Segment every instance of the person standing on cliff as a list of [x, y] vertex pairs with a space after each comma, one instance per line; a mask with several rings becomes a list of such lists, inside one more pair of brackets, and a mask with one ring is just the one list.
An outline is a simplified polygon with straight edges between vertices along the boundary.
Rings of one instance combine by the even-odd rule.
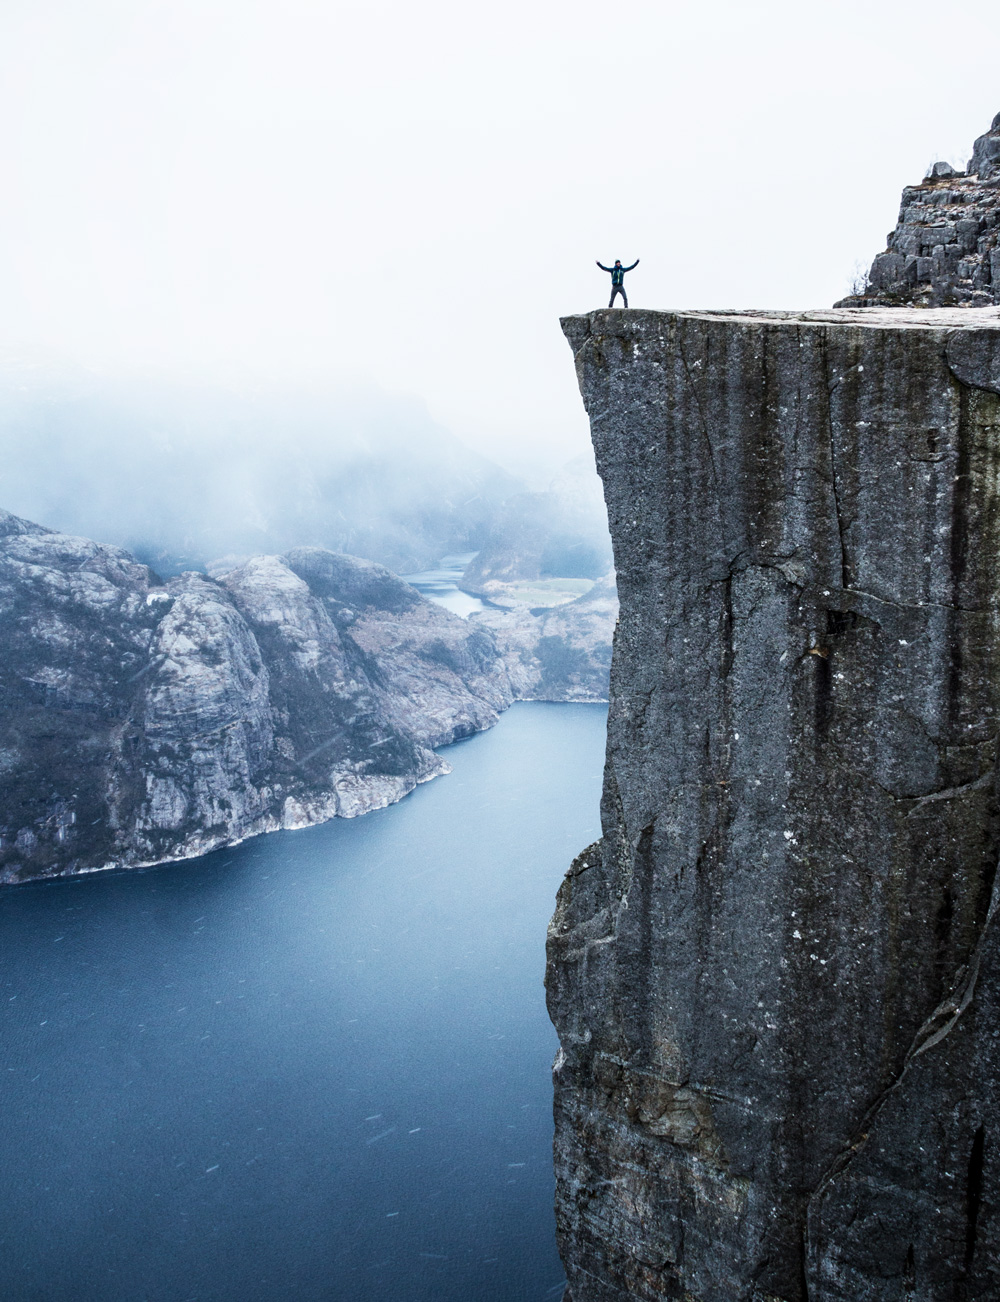
[[629, 306], [623, 283], [624, 274], [639, 264], [639, 258], [630, 267], [623, 267], [620, 260], [615, 260], [614, 266], [609, 268], [597, 261], [597, 265], [603, 270], [610, 273], [612, 277], [612, 292], [608, 307], [613, 307], [617, 295], [621, 294], [626, 310]]

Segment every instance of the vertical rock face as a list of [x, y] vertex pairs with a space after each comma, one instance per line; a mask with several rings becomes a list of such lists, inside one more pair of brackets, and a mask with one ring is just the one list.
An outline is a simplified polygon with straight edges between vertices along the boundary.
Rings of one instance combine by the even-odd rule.
[[998, 854], [997, 736], [1000, 684], [1000, 312], [839, 310], [801, 314], [600, 313], [566, 319], [608, 503], [621, 606], [613, 666], [602, 840], [577, 858], [562, 886], [549, 940], [548, 993], [561, 1044], [556, 1067], [557, 1224], [573, 1302], [674, 1298], [696, 1302], [996, 1299], [1000, 1294], [1000, 967], [993, 897]]
[[943, 161], [934, 164], [921, 184], [904, 188], [896, 229], [887, 236], [887, 250], [874, 259], [863, 294], [842, 300], [837, 306], [891, 304], [914, 304], [927, 307], [954, 305], [983, 306], [1000, 302], [1000, 114], [996, 115], [989, 130], [977, 139], [965, 173], [959, 172]]

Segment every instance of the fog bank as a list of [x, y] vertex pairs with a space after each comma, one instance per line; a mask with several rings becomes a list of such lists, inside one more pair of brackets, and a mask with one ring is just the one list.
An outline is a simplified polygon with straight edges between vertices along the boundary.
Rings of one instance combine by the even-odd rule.
[[203, 566], [215, 559], [315, 545], [363, 556], [405, 573], [433, 563], [445, 553], [478, 550], [502, 502], [523, 483], [440, 427], [419, 403], [372, 390], [261, 387], [249, 390], [171, 385], [161, 381], [112, 381], [85, 372], [10, 365], [0, 372], [0, 504], [16, 514], [58, 530], [124, 546], [164, 574]]

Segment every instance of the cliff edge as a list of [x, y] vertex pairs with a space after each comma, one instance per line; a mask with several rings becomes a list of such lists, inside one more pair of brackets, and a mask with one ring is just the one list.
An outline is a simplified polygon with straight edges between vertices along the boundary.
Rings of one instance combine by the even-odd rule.
[[696, 1302], [940, 1302], [1000, 1297], [1000, 959], [994, 888], [1000, 841], [997, 769], [1000, 642], [1000, 310], [860, 309], [804, 313], [599, 312], [565, 319], [608, 503], [621, 607], [614, 652], [601, 840], [576, 859], [561, 889], [549, 936], [548, 998], [561, 1045], [555, 1067], [557, 1222], [572, 1302], [673, 1298]]

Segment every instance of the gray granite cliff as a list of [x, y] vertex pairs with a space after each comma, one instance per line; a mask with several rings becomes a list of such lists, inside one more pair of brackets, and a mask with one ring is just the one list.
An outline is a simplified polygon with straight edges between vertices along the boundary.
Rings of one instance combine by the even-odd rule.
[[921, 184], [904, 188], [896, 229], [888, 234], [886, 251], [875, 258], [862, 293], [840, 301], [836, 306], [909, 305], [936, 307], [955, 305], [982, 306], [1000, 303], [1000, 114], [996, 115], [989, 130], [977, 139], [965, 172], [957, 171], [945, 162], [935, 162]]
[[1000, 310], [845, 310], [808, 313], [599, 312], [565, 319], [608, 501], [621, 607], [613, 660], [602, 840], [576, 858], [561, 889], [549, 936], [548, 998], [561, 1045], [555, 1065], [557, 1224], [572, 1302], [673, 1298], [696, 1302], [960, 1302], [1000, 1298], [1000, 959], [995, 882], [1000, 843], [997, 768], [1000, 648]]
[[190, 572], [164, 582], [121, 549], [57, 533], [0, 511], [0, 883], [151, 863], [195, 855], [254, 834], [382, 808], [449, 767], [432, 749], [491, 725], [513, 699], [506, 666], [491, 634], [444, 611], [378, 564], [314, 548], [255, 558], [216, 579]]

